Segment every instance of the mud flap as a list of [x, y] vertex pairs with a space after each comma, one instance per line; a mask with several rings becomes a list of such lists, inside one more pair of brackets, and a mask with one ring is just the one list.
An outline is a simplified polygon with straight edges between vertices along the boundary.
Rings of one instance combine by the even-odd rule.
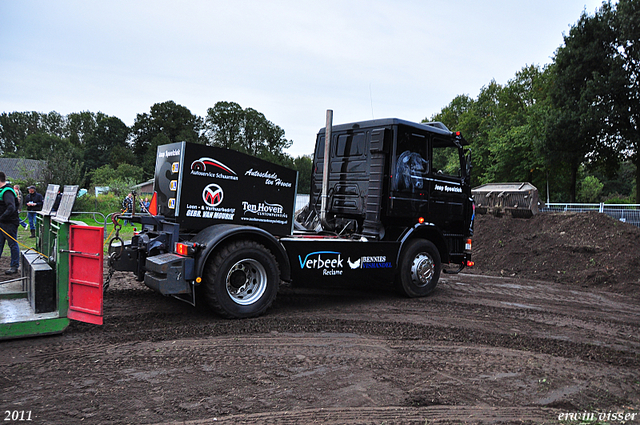
[[103, 324], [103, 243], [104, 231], [102, 227], [71, 225], [69, 232], [69, 305], [67, 316], [70, 319], [99, 325]]

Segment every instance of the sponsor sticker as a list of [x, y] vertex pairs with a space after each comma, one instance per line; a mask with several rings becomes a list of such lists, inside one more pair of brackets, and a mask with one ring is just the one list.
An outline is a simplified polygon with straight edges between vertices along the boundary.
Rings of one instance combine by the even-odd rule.
[[386, 256], [364, 256], [354, 261], [352, 261], [350, 257], [347, 259], [347, 263], [348, 263], [351, 269], [359, 269], [357, 268], [366, 269], [389, 268], [393, 267], [392, 263], [387, 260]]
[[462, 188], [460, 187], [441, 185], [435, 184], [434, 186], [434, 190], [444, 192], [451, 192], [462, 193]]
[[158, 153], [158, 157], [161, 158], [163, 158], [173, 156], [179, 156], [180, 154], [180, 149], [170, 149], [172, 150], [161, 151]]
[[231, 208], [213, 207], [193, 205], [187, 205], [186, 209], [186, 217], [190, 217], [210, 219], [223, 220], [227, 220], [232, 221], [235, 216], [235, 209]]
[[262, 222], [280, 224], [287, 224], [288, 214], [284, 212], [284, 207], [279, 204], [272, 204], [266, 201], [255, 204], [247, 201], [242, 201], [243, 213], [242, 220], [245, 221]]
[[323, 275], [327, 276], [338, 275], [343, 275], [343, 259], [340, 252], [330, 251], [315, 251], [306, 255], [304, 259], [299, 255], [300, 269], [321, 270]]
[[218, 185], [214, 183], [207, 185], [204, 189], [202, 193], [202, 198], [206, 205], [212, 207], [216, 207], [221, 204], [224, 198], [224, 190]]
[[201, 158], [192, 162], [190, 169], [191, 169], [191, 175], [201, 176], [204, 177], [231, 180], [238, 180], [238, 178], [235, 171], [223, 163], [215, 159], [207, 157], [201, 157]]
[[264, 180], [265, 185], [274, 185], [280, 187], [285, 187], [290, 188], [293, 186], [291, 182], [286, 182], [278, 177], [277, 173], [268, 171], [258, 171], [251, 168], [245, 172], [245, 176], [248, 176], [265, 179]]

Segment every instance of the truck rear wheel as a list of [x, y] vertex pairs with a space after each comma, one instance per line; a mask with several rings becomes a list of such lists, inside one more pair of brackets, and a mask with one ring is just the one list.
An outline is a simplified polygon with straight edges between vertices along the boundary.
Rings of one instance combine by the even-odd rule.
[[409, 242], [403, 251], [400, 263], [400, 268], [397, 282], [400, 290], [403, 294], [409, 297], [422, 297], [430, 294], [436, 288], [441, 269], [441, 260], [439, 252], [435, 245], [430, 241], [422, 239], [416, 239]]
[[207, 264], [203, 284], [202, 293], [208, 305], [221, 316], [228, 318], [244, 318], [253, 317], [263, 314], [272, 304], [277, 294], [279, 285], [279, 271], [277, 261], [270, 251], [256, 241], [240, 240], [224, 246], [216, 252]]

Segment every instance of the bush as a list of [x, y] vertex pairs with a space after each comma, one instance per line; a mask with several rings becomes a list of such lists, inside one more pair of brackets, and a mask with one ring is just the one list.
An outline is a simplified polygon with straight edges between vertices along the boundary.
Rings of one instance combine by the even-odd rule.
[[612, 196], [614, 197], [609, 198], [604, 201], [605, 204], [632, 204], [633, 202], [627, 197], [622, 196], [617, 194], [616, 194]]
[[604, 185], [600, 181], [597, 177], [593, 176], [588, 176], [580, 183], [578, 193], [578, 202], [598, 202], [601, 193]]
[[122, 203], [123, 197], [119, 197], [111, 193], [95, 196], [87, 194], [81, 197], [76, 199], [74, 206], [73, 211], [78, 212], [99, 212], [106, 216], [109, 214], [122, 211]]

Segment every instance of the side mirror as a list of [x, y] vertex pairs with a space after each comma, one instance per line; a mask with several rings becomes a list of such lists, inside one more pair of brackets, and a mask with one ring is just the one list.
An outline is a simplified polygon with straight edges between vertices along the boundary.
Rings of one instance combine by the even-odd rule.
[[470, 180], [470, 176], [472, 167], [471, 158], [471, 149], [467, 149], [466, 156], [465, 154], [466, 173], [466, 177]]

